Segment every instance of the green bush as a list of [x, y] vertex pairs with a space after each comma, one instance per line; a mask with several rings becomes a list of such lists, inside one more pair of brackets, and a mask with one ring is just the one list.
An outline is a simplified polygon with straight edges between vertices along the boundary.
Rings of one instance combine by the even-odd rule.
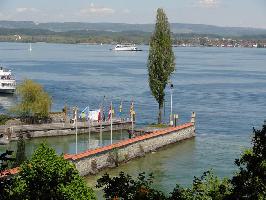
[[85, 181], [79, 174], [77, 170], [74, 165], [70, 162], [64, 159], [63, 156], [58, 156], [55, 151], [55, 150], [49, 147], [45, 144], [41, 144], [38, 148], [34, 153], [31, 159], [20, 166], [21, 170], [18, 175], [14, 178], [14, 182], [11, 187], [10, 196], [5, 199], [20, 199], [22, 198], [28, 200], [92, 200], [96, 199], [95, 193], [92, 189], [87, 186]]
[[0, 125], [4, 125], [10, 118], [11, 120], [11, 117], [7, 115], [1, 114], [0, 115]]

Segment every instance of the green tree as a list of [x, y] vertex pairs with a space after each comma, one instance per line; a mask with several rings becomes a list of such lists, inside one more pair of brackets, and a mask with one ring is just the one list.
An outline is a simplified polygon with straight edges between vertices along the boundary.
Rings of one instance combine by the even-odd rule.
[[1, 200], [10, 199], [9, 197], [10, 195], [10, 189], [13, 183], [13, 179], [9, 177], [6, 171], [4, 170], [8, 169], [8, 168], [15, 159], [11, 157], [13, 156], [12, 155], [13, 151], [6, 150], [6, 152], [1, 154], [0, 155], [0, 198]]
[[25, 149], [25, 141], [22, 134], [19, 134], [18, 138], [19, 136], [19, 138], [17, 142], [17, 146], [16, 157], [13, 167], [15, 167], [19, 166], [26, 160]]
[[146, 176], [145, 173], [140, 173], [137, 179], [133, 179], [130, 175], [120, 172], [119, 176], [111, 178], [107, 173], [101, 178], [97, 181], [98, 183], [96, 187], [103, 188], [104, 193], [105, 193], [104, 197], [109, 200], [113, 199], [136, 200], [175, 200], [223, 200], [230, 194], [231, 190], [231, 185], [228, 179], [224, 179], [220, 180], [212, 171], [207, 171], [199, 178], [195, 177], [193, 181], [192, 187], [188, 188], [184, 188], [177, 184], [172, 193], [167, 197], [162, 191], [152, 188], [153, 179], [153, 175]]
[[231, 199], [235, 199], [244, 200], [244, 199], [251, 200], [255, 199], [262, 200], [266, 199], [266, 126], [265, 124], [261, 130], [254, 130], [254, 136], [252, 140], [253, 145], [252, 148], [245, 151], [240, 158], [235, 161], [235, 163], [239, 168], [239, 172], [232, 178], [233, 190], [233, 194], [231, 195]]
[[5, 125], [6, 122], [10, 119], [11, 119], [11, 117], [3, 114], [0, 114], [0, 125]]
[[171, 75], [175, 69], [175, 57], [172, 48], [172, 42], [171, 37], [170, 26], [166, 15], [163, 9], [159, 8], [157, 11], [155, 29], [150, 42], [150, 46], [147, 67], [148, 65], [149, 84], [152, 94], [155, 98], [159, 105], [158, 122], [159, 124], [162, 123], [162, 117], [163, 105], [165, 94], [164, 90], [168, 82]]
[[52, 102], [52, 100], [48, 93], [46, 93], [41, 85], [31, 80], [25, 80], [18, 86], [17, 91], [18, 94], [20, 98], [20, 103], [14, 108], [12, 110], [22, 116], [31, 117], [44, 118], [48, 117]]
[[92, 189], [87, 186], [84, 180], [80, 177], [78, 172], [73, 164], [63, 158], [63, 156], [57, 156], [56, 152], [45, 144], [41, 144], [38, 148], [34, 153], [31, 159], [20, 166], [21, 170], [15, 179], [11, 192], [11, 198], [14, 199], [21, 199], [21, 198], [29, 200], [85, 200], [96, 199], [95, 194]]
[[193, 183], [191, 188], [183, 188], [178, 185], [175, 188], [171, 194], [171, 196], [168, 200], [222, 200], [226, 198], [231, 192], [231, 185], [228, 179], [224, 179], [220, 180], [213, 172], [214, 171], [208, 171], [203, 173], [203, 174], [200, 178], [196, 177], [194, 178]]
[[98, 178], [96, 187], [101, 188], [103, 187], [103, 190], [105, 194], [104, 197], [108, 200], [116, 199], [133, 200], [166, 200], [167, 198], [162, 192], [152, 188], [153, 178], [152, 174], [146, 176], [145, 173], [141, 173], [137, 178], [138, 179], [133, 179], [130, 175], [126, 174], [123, 173], [125, 172], [120, 172], [119, 176], [111, 178], [108, 174], [106, 174], [99, 179]]

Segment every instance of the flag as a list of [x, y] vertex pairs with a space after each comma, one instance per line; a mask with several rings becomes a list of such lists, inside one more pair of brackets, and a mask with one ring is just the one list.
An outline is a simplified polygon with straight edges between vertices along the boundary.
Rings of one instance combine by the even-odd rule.
[[119, 111], [121, 115], [122, 112], [122, 101], [121, 101], [119, 107]]
[[86, 117], [86, 116], [85, 112], [82, 112], [81, 114], [81, 118], [84, 122]]
[[111, 104], [108, 112], [108, 120], [110, 120], [111, 116]]
[[78, 120], [78, 108], [77, 107], [73, 107], [73, 120], [74, 124], [76, 124]]
[[112, 106], [112, 104], [111, 104], [109, 109], [108, 116], [108, 120], [112, 119], [111, 118], [111, 113], [113, 118], [114, 116], [114, 110]]
[[105, 121], [105, 114], [103, 109], [102, 112], [102, 120]]
[[76, 106], [74, 109], [74, 120], [77, 121], [78, 117], [78, 108]]
[[98, 113], [98, 122], [102, 121], [101, 120], [101, 108]]
[[132, 100], [130, 108], [130, 116], [133, 114], [134, 110], [134, 102]]
[[136, 114], [134, 110], [134, 103], [132, 100], [130, 108], [130, 113], [131, 121], [135, 121], [135, 114]]

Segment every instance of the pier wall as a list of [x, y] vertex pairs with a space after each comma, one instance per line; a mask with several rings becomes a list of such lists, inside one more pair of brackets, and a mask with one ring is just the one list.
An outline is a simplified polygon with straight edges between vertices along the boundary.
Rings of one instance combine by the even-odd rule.
[[167, 145], [191, 138], [195, 136], [195, 127], [193, 123], [188, 123], [175, 127], [171, 127], [161, 130], [155, 131], [149, 134], [147, 134], [130, 139], [121, 141], [117, 143], [92, 150], [89, 150], [78, 154], [72, 155], [65, 155], [65, 158], [69, 160], [75, 164], [80, 174], [83, 176], [91, 174], [95, 174], [101, 170], [105, 168], [117, 167], [121, 163], [126, 162], [132, 159], [143, 156], [147, 153], [154, 151], [158, 149]]
[[[62, 136], [71, 135], [75, 135], [76, 133], [76, 129], [74, 124], [54, 123], [50, 123], [52, 124], [29, 125], [0, 126], [0, 134], [2, 134], [6, 136], [7, 137], [4, 137], [6, 143], [13, 141], [18, 139], [18, 134], [22, 134], [25, 139], [32, 138], [45, 137]], [[90, 126], [86, 123], [80, 122], [78, 124], [77, 130], [78, 128], [78, 134], [88, 133], [89, 131], [94, 132], [100, 132], [100, 127], [102, 127], [102, 131], [105, 132], [110, 131], [111, 127], [109, 122], [105, 122], [101, 125], [97, 122], [92, 123]], [[119, 130], [130, 129], [132, 122], [128, 121], [120, 121], [118, 122], [114, 122], [112, 126], [112, 127], [114, 131]]]
[[[186, 124], [155, 131], [151, 133], [135, 137], [131, 139], [124, 140], [114, 144], [95, 149], [90, 150], [77, 154], [65, 154], [64, 158], [74, 163], [81, 176], [83, 176], [91, 174], [95, 174], [101, 170], [105, 168], [110, 168], [118, 166], [121, 163], [129, 161], [135, 158], [143, 156], [147, 153], [155, 151], [158, 149], [174, 143], [195, 137], [195, 123], [186, 123]], [[20, 171], [19, 167], [11, 169], [1, 172], [0, 178], [3, 177], [16, 174]]]
[[[70, 128], [68, 127], [64, 128], [63, 126], [61, 129], [42, 130], [36, 130], [29, 133], [31, 135], [28, 135], [29, 138], [42, 137], [58, 136], [75, 135], [76, 132], [75, 127]], [[113, 124], [113, 131], [115, 131], [123, 129], [128, 129], [131, 127], [131, 123], [126, 123], [122, 124]], [[78, 134], [88, 133], [89, 132], [89, 128], [87, 127], [78, 127]], [[98, 126], [96, 127], [94, 126], [90, 128], [91, 133], [92, 132], [99, 132]], [[104, 132], [110, 131], [110, 125], [106, 126], [103, 127], [105, 128], [101, 130]]]

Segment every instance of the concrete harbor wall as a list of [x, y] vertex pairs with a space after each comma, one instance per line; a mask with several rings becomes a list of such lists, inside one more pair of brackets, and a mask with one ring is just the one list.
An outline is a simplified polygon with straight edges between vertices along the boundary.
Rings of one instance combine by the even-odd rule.
[[126, 162], [132, 159], [143, 156], [147, 153], [154, 151], [160, 148], [168, 145], [174, 143], [187, 139], [191, 138], [195, 136], [195, 128], [194, 123], [187, 123], [182, 125], [174, 127], [170, 127], [165, 129], [155, 131], [151, 133], [140, 136], [130, 139], [124, 140], [114, 144], [91, 150], [86, 151], [78, 154], [72, 155], [65, 155], [65, 158], [74, 163], [80, 174], [83, 176], [91, 174], [95, 174], [101, 170], [105, 168], [117, 167], [121, 163]]

